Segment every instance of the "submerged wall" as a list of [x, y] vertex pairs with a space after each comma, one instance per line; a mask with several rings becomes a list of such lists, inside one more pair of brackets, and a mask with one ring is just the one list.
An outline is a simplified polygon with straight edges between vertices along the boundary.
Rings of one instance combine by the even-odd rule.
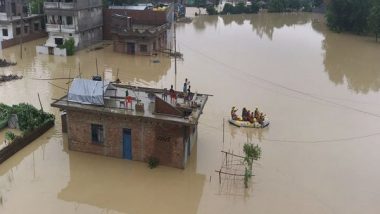
[[[184, 153], [188, 153], [190, 145], [190, 127], [184, 125], [158, 121], [146, 118], [139, 118], [127, 116], [112, 116], [101, 114], [91, 113], [79, 111], [67, 110], [67, 116], [69, 149], [77, 151], [86, 152], [107, 156], [119, 158], [123, 158], [123, 129], [131, 129], [132, 147], [132, 160], [142, 161], [146, 161], [151, 157], [155, 157], [159, 159], [161, 165], [171, 166], [178, 168], [184, 168], [186, 163], [187, 157]], [[104, 144], [98, 144], [92, 143], [91, 124], [96, 124], [103, 125], [104, 140]]]

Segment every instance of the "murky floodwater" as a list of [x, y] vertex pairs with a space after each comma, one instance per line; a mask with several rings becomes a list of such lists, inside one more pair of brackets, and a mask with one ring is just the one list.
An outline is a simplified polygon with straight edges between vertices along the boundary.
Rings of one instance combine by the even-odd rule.
[[[0, 73], [12, 73], [25, 75], [23, 80], [0, 84], [0, 101], [9, 104], [28, 102], [39, 107], [37, 93], [41, 95], [44, 108], [58, 115], [58, 110], [50, 107], [51, 99], [63, 96], [67, 87], [66, 80], [41, 81], [36, 79], [75, 76], [89, 77], [96, 73], [96, 58], [100, 74], [106, 68], [112, 70], [115, 77], [118, 69], [120, 80], [134, 84], [166, 88], [177, 80], [178, 89], [186, 77], [190, 79], [193, 90], [214, 95], [210, 98], [200, 122], [198, 143], [186, 171], [163, 167], [151, 171], [146, 164], [69, 151], [66, 136], [61, 134], [59, 118], [54, 128], [0, 166], [0, 213], [267, 213], [380, 213], [380, 173], [378, 169], [380, 141], [380, 45], [374, 43], [373, 39], [329, 32], [323, 23], [322, 16], [307, 14], [259, 14], [261, 15], [212, 16], [195, 18], [193, 23], [178, 25], [177, 32], [179, 49], [184, 55], [184, 61], [179, 62], [176, 76], [173, 60], [160, 55], [160, 63], [153, 63], [154, 57], [136, 57], [113, 53], [112, 48], [106, 41], [105, 49], [96, 51], [81, 50], [73, 57], [66, 58], [36, 55], [33, 47], [45, 40], [24, 44], [23, 59], [19, 57], [19, 47], [3, 50], [1, 56], [18, 62], [18, 66], [0, 69]], [[242, 180], [224, 177], [220, 186], [215, 170], [220, 168], [222, 161], [221, 149], [241, 153], [242, 145], [247, 141], [260, 144], [263, 150], [263, 157], [255, 167], [255, 175], [248, 190], [244, 190]], [[252, 108], [259, 106], [271, 118], [271, 127], [263, 130], [239, 129], [225, 123], [225, 134], [223, 143], [223, 118], [227, 118], [231, 105]]]

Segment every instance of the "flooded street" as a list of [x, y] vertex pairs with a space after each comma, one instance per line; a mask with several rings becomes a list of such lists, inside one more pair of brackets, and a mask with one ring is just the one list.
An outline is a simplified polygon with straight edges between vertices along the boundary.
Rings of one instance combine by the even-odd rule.
[[[267, 214], [288, 213], [340, 213], [349, 214], [359, 213], [374, 214], [380, 211], [380, 172], [378, 168], [380, 143], [380, 46], [371, 38], [328, 32], [321, 15], [309, 14], [260, 14], [256, 15], [205, 16], [195, 17], [192, 23], [177, 25], [178, 50], [184, 54], [184, 60], [178, 62], [178, 73], [174, 72], [174, 61], [163, 54], [157, 57], [161, 63], [155, 63], [156, 57], [130, 56], [113, 52], [111, 42], [103, 42], [104, 49], [94, 51], [82, 50], [70, 58], [36, 55], [34, 46], [44, 43], [45, 39], [23, 44], [23, 58], [20, 60], [20, 46], [0, 51], [0, 57], [19, 62], [16, 67], [0, 68], [0, 74], [16, 74], [25, 76], [22, 80], [0, 83], [0, 101], [9, 105], [25, 101], [39, 107], [38, 96], [39, 92], [44, 109], [56, 115], [56, 126], [37, 140], [0, 165], [0, 213], [20, 214], [25, 213], [194, 213], [263, 213]], [[105, 69], [112, 70], [114, 80], [117, 74], [122, 82], [143, 86], [167, 88], [172, 84], [180, 89], [185, 78], [189, 78], [192, 90], [213, 95], [209, 99], [200, 121], [198, 141], [186, 169], [182, 170], [161, 166], [151, 171], [144, 163], [68, 151], [67, 136], [61, 132], [60, 111], [49, 106], [52, 101], [63, 96], [68, 87], [67, 80], [38, 80], [79, 76], [89, 78], [96, 73], [96, 58], [100, 75]], [[242, 147], [246, 141], [259, 144], [263, 152], [262, 157], [254, 167], [254, 175], [249, 189], [244, 189], [243, 180], [224, 176], [220, 185], [216, 171], [220, 169], [223, 159], [221, 150], [242, 154]], [[262, 130], [231, 127], [226, 121], [232, 106], [252, 108], [257, 107], [266, 113], [271, 121], [270, 127]], [[226, 131], [223, 138], [223, 120]]]

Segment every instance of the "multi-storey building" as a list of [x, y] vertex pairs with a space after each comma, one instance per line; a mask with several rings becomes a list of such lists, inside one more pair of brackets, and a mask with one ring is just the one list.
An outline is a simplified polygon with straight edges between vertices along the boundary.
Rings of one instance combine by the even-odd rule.
[[0, 47], [5, 48], [9, 47], [24, 41], [28, 41], [46, 36], [44, 32], [44, 16], [42, 13], [42, 8], [35, 4], [32, 7], [27, 0], [0, 0]]
[[114, 46], [114, 51], [129, 54], [150, 55], [167, 49], [168, 32], [174, 19], [174, 5], [170, 4], [166, 5], [162, 4], [154, 7], [147, 4], [142, 4], [135, 6], [111, 6], [104, 10], [104, 23], [108, 23], [104, 25], [104, 38], [106, 39], [113, 40]]
[[103, 23], [102, 0], [49, 0], [44, 2], [44, 8], [47, 19], [46, 30], [49, 34], [49, 37], [44, 46], [37, 47], [37, 52], [43, 54], [62, 55], [66, 55], [65, 49], [58, 48], [65, 43], [64, 42], [70, 38], [74, 38], [76, 49], [81, 49], [102, 40], [103, 28], [102, 30]]

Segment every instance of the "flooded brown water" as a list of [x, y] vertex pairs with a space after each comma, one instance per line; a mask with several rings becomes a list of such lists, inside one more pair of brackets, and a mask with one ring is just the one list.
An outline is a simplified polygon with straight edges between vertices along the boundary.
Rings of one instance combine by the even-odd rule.
[[[175, 76], [173, 60], [159, 55], [160, 63], [153, 63], [154, 57], [136, 57], [113, 53], [111, 45], [97, 51], [80, 51], [75, 56], [66, 58], [36, 55], [34, 47], [45, 40], [24, 44], [24, 59], [20, 59], [19, 47], [3, 50], [1, 56], [18, 62], [18, 66], [0, 69], [0, 73], [25, 75], [25, 79], [0, 84], [0, 101], [9, 104], [28, 102], [38, 107], [37, 92], [41, 95], [44, 109], [55, 113], [58, 117], [56, 126], [47, 133], [0, 166], [0, 213], [222, 213], [368, 213], [380, 213], [380, 172], [378, 168], [380, 143], [380, 44], [375, 44], [373, 38], [331, 33], [326, 29], [322, 16], [309, 14], [261, 14], [259, 15], [213, 16], [197, 17], [191, 24], [179, 24], [177, 28], [178, 48], [184, 55], [184, 60], [178, 63], [178, 72]], [[161, 166], [151, 171], [145, 163], [122, 160], [75, 152], [67, 150], [67, 137], [60, 132], [59, 111], [49, 106], [53, 98], [64, 96], [67, 80], [42, 81], [34, 78], [58, 78], [78, 75], [80, 67], [82, 77], [89, 77], [96, 73], [96, 58], [100, 74], [105, 68], [112, 69], [114, 78], [118, 69], [121, 81], [139, 85], [158, 87], [168, 87], [177, 80], [178, 89], [186, 77], [190, 79], [193, 90], [214, 95], [210, 98], [200, 122], [198, 142], [185, 171]], [[243, 145], [246, 141], [260, 144], [263, 151], [262, 159], [254, 166], [254, 175], [249, 189], [245, 190], [242, 180], [224, 177], [220, 186], [216, 170], [220, 168], [223, 160], [221, 149], [241, 154]], [[225, 134], [223, 143], [223, 118], [227, 120], [231, 105], [253, 109], [256, 105], [269, 116], [271, 123], [269, 128], [261, 130], [237, 128], [225, 123]]]

